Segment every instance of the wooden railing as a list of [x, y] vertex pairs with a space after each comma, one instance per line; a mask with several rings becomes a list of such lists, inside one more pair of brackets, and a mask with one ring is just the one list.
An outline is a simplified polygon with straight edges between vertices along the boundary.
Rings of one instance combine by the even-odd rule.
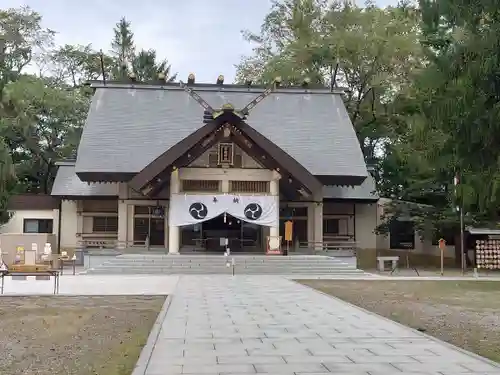
[[312, 252], [324, 252], [341, 255], [350, 255], [354, 256], [356, 254], [357, 246], [356, 242], [349, 235], [344, 238], [341, 236], [336, 236], [333, 238], [327, 238], [325, 237], [323, 241], [306, 241], [298, 243], [301, 249], [307, 249]]
[[148, 245], [147, 241], [119, 241], [115, 239], [83, 239], [78, 242], [79, 248], [84, 249], [113, 249], [135, 247], [147, 247]]
[[84, 239], [79, 241], [79, 246], [84, 249], [114, 249], [117, 247], [117, 243], [118, 241], [114, 239]]

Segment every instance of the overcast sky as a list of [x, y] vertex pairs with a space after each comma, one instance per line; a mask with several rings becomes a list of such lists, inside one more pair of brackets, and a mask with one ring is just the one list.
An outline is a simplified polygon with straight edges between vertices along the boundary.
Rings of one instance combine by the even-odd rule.
[[[219, 74], [225, 75], [227, 83], [232, 81], [235, 73], [234, 64], [240, 61], [241, 55], [251, 54], [251, 45], [244, 41], [240, 30], [247, 29], [257, 32], [270, 6], [270, 0], [99, 0], [0, 0], [0, 8], [18, 7], [26, 4], [43, 15], [43, 25], [58, 32], [56, 39], [56, 44], [92, 44], [95, 49], [109, 50], [113, 27], [122, 16], [131, 21], [136, 45], [140, 48], [155, 48], [160, 57], [168, 58], [174, 72], [179, 72], [179, 79], [185, 79], [190, 72], [195, 72], [197, 82], [214, 82]], [[397, 4], [397, 0], [376, 0], [380, 6]]]

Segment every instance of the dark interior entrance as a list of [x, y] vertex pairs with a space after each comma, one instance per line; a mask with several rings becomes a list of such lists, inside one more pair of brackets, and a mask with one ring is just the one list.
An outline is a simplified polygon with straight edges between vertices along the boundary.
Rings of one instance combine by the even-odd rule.
[[226, 247], [223, 242], [223, 239], [228, 238], [228, 246], [232, 253], [263, 253], [263, 227], [256, 224], [243, 221], [226, 214], [224, 220], [224, 214], [215, 218], [193, 225], [189, 225], [181, 227], [181, 249], [185, 252], [204, 252], [220, 254], [224, 252]]
[[134, 218], [134, 242], [141, 243], [145, 242], [148, 237], [150, 246], [164, 247], [165, 237], [164, 218], [153, 218]]
[[221, 238], [228, 238], [228, 246], [231, 251], [242, 251], [242, 221], [227, 214], [222, 214], [222, 215], [202, 223], [202, 236], [205, 248], [208, 251], [225, 251], [225, 245], [221, 242]]

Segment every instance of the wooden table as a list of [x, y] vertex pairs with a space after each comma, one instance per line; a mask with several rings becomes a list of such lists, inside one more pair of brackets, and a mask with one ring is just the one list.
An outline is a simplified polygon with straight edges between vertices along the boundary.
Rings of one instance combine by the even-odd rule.
[[0, 271], [1, 286], [0, 287], [0, 294], [4, 294], [4, 280], [6, 276], [45, 276], [54, 277], [54, 283], [53, 294], [55, 295], [59, 293], [59, 282], [60, 270], [48, 270], [36, 272], [24, 272], [10, 271], [6, 271]]

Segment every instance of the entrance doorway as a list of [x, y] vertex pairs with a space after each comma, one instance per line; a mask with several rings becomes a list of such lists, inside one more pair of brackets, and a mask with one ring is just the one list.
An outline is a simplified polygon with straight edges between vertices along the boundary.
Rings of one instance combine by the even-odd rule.
[[202, 223], [202, 237], [205, 244], [205, 249], [208, 251], [224, 251], [226, 246], [221, 242], [221, 238], [228, 238], [228, 246], [232, 252], [242, 251], [241, 234], [242, 222], [229, 215], [224, 215], [224, 214]]
[[165, 236], [164, 219], [162, 218], [134, 218], [134, 243], [146, 243], [146, 239], [149, 238], [149, 246], [164, 247]]
[[259, 253], [263, 252], [262, 247], [262, 227], [256, 224], [246, 222], [238, 219], [228, 214], [223, 214], [212, 219], [198, 224], [185, 226], [181, 228], [181, 245], [186, 250], [193, 250], [206, 252], [223, 253], [226, 247], [221, 239], [227, 238], [229, 250], [233, 253], [239, 253], [246, 252]]

